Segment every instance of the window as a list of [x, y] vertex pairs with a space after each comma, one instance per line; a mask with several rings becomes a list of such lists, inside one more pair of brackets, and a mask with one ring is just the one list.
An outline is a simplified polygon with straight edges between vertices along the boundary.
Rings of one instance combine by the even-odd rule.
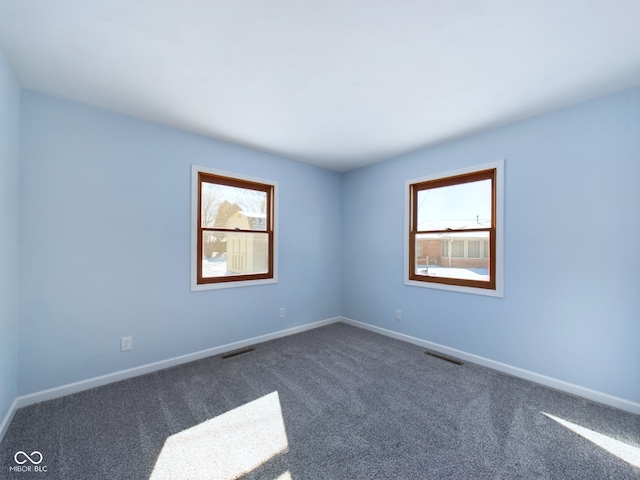
[[[449, 257], [449, 250], [451, 247], [451, 258], [488, 258], [488, 241], [474, 240], [469, 240], [465, 241], [449, 239], [449, 241], [441, 241], [442, 250], [441, 257]], [[422, 256], [422, 251], [424, 242], [416, 242], [416, 255], [418, 258]], [[467, 253], [465, 256], [465, 250]]]
[[502, 224], [503, 198], [503, 161], [479, 167], [410, 180], [406, 184], [408, 192], [407, 211], [406, 271], [405, 284], [495, 296], [502, 296], [503, 282]]
[[481, 241], [479, 240], [469, 240], [468, 243], [468, 258], [481, 258], [480, 251], [480, 247]]
[[276, 259], [275, 216], [276, 183], [269, 181], [193, 166], [192, 173], [192, 290], [230, 287], [276, 282]]

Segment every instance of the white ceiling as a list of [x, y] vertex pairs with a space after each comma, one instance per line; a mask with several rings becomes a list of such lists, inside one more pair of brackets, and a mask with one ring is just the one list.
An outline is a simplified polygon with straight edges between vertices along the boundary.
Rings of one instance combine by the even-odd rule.
[[23, 87], [61, 96], [340, 171], [344, 171], [529, 116], [556, 109], [640, 84], [640, 0], [0, 0], [0, 45]]

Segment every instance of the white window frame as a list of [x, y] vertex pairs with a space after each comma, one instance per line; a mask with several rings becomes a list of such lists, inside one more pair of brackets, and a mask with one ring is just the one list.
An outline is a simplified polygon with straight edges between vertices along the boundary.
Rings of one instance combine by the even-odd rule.
[[[191, 266], [190, 270], [191, 282], [191, 291], [200, 291], [253, 286], [278, 283], [278, 255], [279, 189], [278, 182], [228, 171], [192, 164], [191, 169]], [[197, 284], [198, 223], [200, 219], [198, 213], [198, 177], [200, 172], [224, 177], [228, 177], [258, 183], [270, 185], [273, 187], [273, 238], [273, 278], [201, 284]]]
[[[404, 188], [405, 205], [404, 212], [404, 285], [472, 294], [495, 297], [504, 297], [504, 164], [504, 160], [460, 169], [406, 180]], [[477, 172], [496, 168], [496, 179], [495, 183], [496, 193], [496, 272], [496, 283], [495, 290], [489, 289], [411, 280], [409, 278], [409, 239], [410, 219], [411, 185], [423, 182]]]

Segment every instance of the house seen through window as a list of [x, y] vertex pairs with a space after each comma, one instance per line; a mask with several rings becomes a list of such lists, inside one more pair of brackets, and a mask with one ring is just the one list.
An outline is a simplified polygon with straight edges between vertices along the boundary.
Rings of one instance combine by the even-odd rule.
[[274, 185], [233, 177], [198, 171], [197, 176], [197, 240], [196, 269], [197, 285], [228, 283], [270, 279], [274, 278]]
[[413, 282], [495, 290], [497, 278], [496, 260], [497, 256], [497, 167], [447, 176], [436, 177], [409, 183], [409, 210], [408, 281]]

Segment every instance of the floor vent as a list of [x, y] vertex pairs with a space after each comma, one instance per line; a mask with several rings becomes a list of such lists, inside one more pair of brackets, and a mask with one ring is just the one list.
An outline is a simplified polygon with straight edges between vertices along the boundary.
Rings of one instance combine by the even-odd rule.
[[248, 347], [246, 348], [245, 348], [229, 352], [226, 353], [221, 355], [221, 359], [225, 359], [236, 356], [253, 351], [256, 349], [253, 347]]
[[429, 351], [424, 352], [428, 355], [444, 360], [457, 365], [462, 365], [465, 363], [455, 358], [451, 357], [435, 352]]

